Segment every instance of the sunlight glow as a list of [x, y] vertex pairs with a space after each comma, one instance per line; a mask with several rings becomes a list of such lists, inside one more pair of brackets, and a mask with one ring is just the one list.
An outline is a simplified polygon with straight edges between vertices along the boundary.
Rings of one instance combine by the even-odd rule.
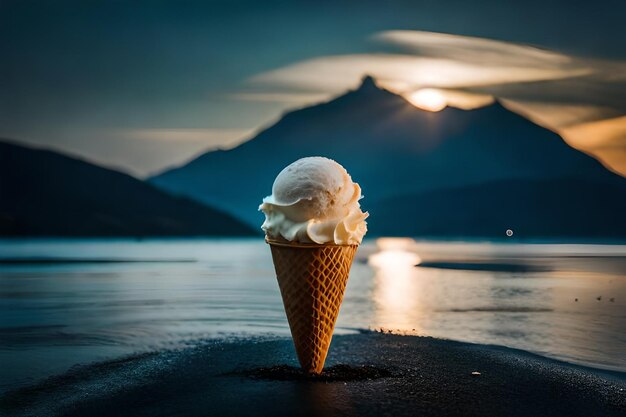
[[419, 321], [414, 319], [420, 310], [418, 292], [418, 281], [414, 275], [415, 265], [421, 262], [420, 256], [406, 249], [407, 245], [414, 242], [407, 239], [379, 239], [378, 245], [381, 250], [370, 256], [368, 262], [376, 270], [375, 283], [373, 291], [373, 297], [376, 304], [376, 324], [383, 324], [390, 329], [419, 332]]
[[417, 254], [401, 250], [384, 250], [384, 251], [376, 253], [370, 256], [368, 263], [378, 269], [383, 269], [387, 271], [405, 270], [406, 268], [410, 268], [420, 263], [421, 260]]
[[406, 96], [407, 100], [412, 104], [421, 109], [433, 112], [437, 112], [443, 110], [448, 104], [444, 95], [436, 89], [428, 88], [423, 89], [411, 93]]

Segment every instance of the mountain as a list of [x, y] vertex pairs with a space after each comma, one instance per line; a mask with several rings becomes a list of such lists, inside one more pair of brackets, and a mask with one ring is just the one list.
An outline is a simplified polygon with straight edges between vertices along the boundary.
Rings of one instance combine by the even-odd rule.
[[463, 237], [481, 237], [504, 238], [507, 229], [511, 229], [515, 236], [539, 238], [563, 237], [568, 238], [603, 238], [622, 239], [626, 237], [626, 184], [608, 184], [578, 179], [565, 178], [546, 180], [506, 180], [472, 186], [450, 188], [409, 195], [391, 197], [374, 203], [369, 210], [376, 215], [376, 220], [369, 223], [372, 234], [392, 236], [404, 235], [408, 229], [414, 236], [444, 237], [448, 236]]
[[[608, 171], [595, 159], [570, 147], [557, 135], [508, 110], [497, 101], [490, 106], [468, 111], [450, 107], [435, 113], [416, 108], [401, 97], [378, 87], [372, 77], [366, 77], [360, 87], [328, 102], [287, 113], [278, 122], [247, 142], [231, 150], [208, 152], [185, 165], [153, 177], [150, 182], [171, 192], [192, 197], [225, 210], [254, 225], [259, 225], [263, 217], [256, 212], [261, 199], [270, 193], [273, 180], [282, 168], [300, 157], [318, 155], [333, 158], [345, 166], [364, 191], [363, 207], [372, 211], [369, 221], [371, 232], [384, 234], [394, 228], [391, 207], [401, 209], [388, 203], [398, 196], [412, 196], [394, 201], [412, 213], [418, 223], [404, 229], [402, 235], [418, 235], [428, 228], [425, 220], [420, 220], [421, 208], [417, 203], [433, 193], [456, 193], [459, 189], [474, 190], [492, 183], [531, 186], [566, 179], [575, 185], [578, 180], [620, 188], [625, 183], [624, 179]], [[452, 194], [449, 199], [439, 196], [442, 212], [467, 210], [465, 206], [447, 207], [456, 200]], [[595, 193], [569, 195], [567, 201], [584, 203], [584, 199], [598, 197]], [[475, 210], [488, 209], [486, 200], [482, 202], [474, 199], [471, 203]], [[492, 236], [486, 224], [483, 234], [476, 230], [476, 236]], [[581, 225], [570, 233], [586, 235]], [[550, 223], [539, 213], [536, 221]], [[607, 196], [606, 201], [613, 201], [621, 196]], [[438, 221], [447, 222], [446, 217], [442, 214]], [[455, 231], [450, 228], [445, 234], [454, 235]], [[565, 205], [558, 205], [563, 210], [570, 210]]]
[[5, 236], [181, 236], [204, 235], [252, 235], [255, 231], [232, 216], [185, 198], [174, 197], [148, 184], [124, 174], [97, 166], [50, 151], [33, 149], [6, 142], [0, 142], [0, 235]]

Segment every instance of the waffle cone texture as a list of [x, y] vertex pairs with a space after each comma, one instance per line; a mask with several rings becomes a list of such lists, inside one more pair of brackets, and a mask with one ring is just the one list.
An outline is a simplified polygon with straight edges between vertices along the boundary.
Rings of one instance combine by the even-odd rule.
[[269, 240], [278, 282], [297, 355], [302, 369], [309, 373], [318, 374], [322, 372], [331, 341], [334, 328], [339, 312], [357, 245], [337, 245], [331, 244], [319, 245], [276, 242]]

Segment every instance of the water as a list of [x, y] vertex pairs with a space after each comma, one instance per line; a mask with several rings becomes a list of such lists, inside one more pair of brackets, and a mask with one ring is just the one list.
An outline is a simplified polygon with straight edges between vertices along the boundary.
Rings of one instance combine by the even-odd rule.
[[[178, 348], [199, 343], [209, 338], [254, 335], [289, 335], [268, 247], [261, 239], [219, 240], [191, 240], [0, 240], [0, 245], [0, 322], [0, 391], [6, 391], [67, 370], [72, 366], [144, 351]], [[626, 246], [608, 245], [414, 242], [406, 239], [385, 239], [365, 242], [357, 253], [337, 326], [337, 334], [368, 328], [514, 347], [570, 362], [626, 372]]]

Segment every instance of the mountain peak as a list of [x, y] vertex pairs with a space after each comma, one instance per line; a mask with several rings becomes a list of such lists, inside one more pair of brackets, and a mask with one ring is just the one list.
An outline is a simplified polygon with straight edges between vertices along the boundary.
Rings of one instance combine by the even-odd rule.
[[361, 84], [357, 89], [357, 90], [362, 91], [373, 91], [375, 90], [378, 91], [382, 89], [377, 85], [375, 78], [370, 75], [366, 74], [362, 79]]

